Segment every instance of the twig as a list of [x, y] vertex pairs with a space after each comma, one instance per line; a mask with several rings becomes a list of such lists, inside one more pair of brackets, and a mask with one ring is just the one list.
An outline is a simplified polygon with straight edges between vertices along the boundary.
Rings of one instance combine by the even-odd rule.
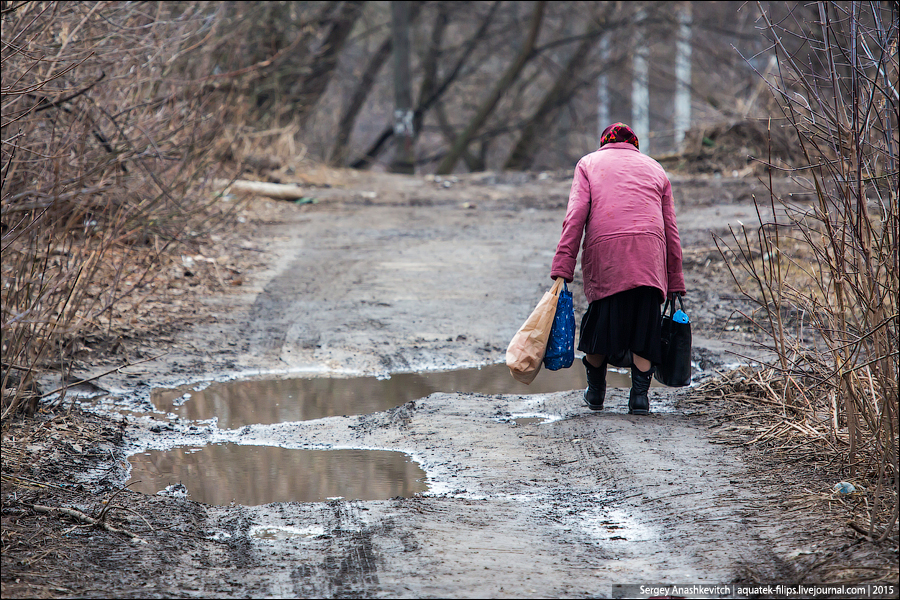
[[113, 508], [124, 510], [124, 511], [131, 513], [138, 517], [142, 519], [147, 526], [151, 531], [155, 531], [155, 529], [144, 516], [137, 512], [131, 509], [121, 506], [117, 506]]
[[52, 102], [48, 101], [46, 97], [38, 97], [32, 94], [26, 94], [27, 96], [38, 99], [38, 101], [33, 111], [35, 113], [59, 106], [64, 103], [70, 101], [87, 92], [95, 86], [106, 77], [106, 72], [102, 72], [98, 79], [81, 90], [70, 95]]
[[[19, 481], [26, 482], [29, 484], [34, 485], [41, 487], [48, 487], [57, 489], [63, 491], [70, 491], [53, 484], [38, 481], [27, 478], [21, 476], [3, 475], [3, 478], [8, 481], [17, 482]], [[4, 454], [6, 451], [4, 449]]]
[[28, 372], [37, 372], [37, 370], [29, 367], [25, 367], [17, 365], [3, 361], [1, 364], [4, 368], [11, 369]]
[[862, 527], [850, 520], [847, 524], [850, 528], [867, 537], [871, 540], [875, 539], [876, 535], [874, 532], [870, 532], [869, 530]]
[[98, 521], [102, 521], [105, 517], [109, 510], [112, 508], [114, 498], [123, 492], [131, 485], [138, 483], [139, 482], [135, 481], [118, 490], [109, 498], [104, 506], [101, 510], [97, 517], [96, 517]]
[[46, 514], [54, 514], [58, 513], [66, 515], [88, 524], [99, 527], [111, 533], [126, 535], [133, 540], [140, 543], [147, 543], [147, 541], [136, 534], [130, 531], [114, 527], [102, 521], [95, 519], [76, 509], [63, 507], [53, 507], [42, 505], [22, 503], [36, 512]]
[[785, 419], [784, 423], [800, 432], [808, 435], [813, 434], [820, 438], [825, 439], [822, 434], [809, 429], [808, 427], [806, 428], [802, 427], [799, 425]]
[[761, 434], [752, 440], [744, 443], [744, 445], [751, 445], [761, 440], [766, 437], [772, 432], [779, 427], [783, 423], [778, 423], [771, 427]]
[[[132, 366], [160, 358], [169, 353], [164, 353], [159, 355], [131, 363], [127, 363], [86, 379], [79, 380], [76, 385], [93, 381], [114, 372], [127, 367]], [[40, 396], [41, 399], [67, 389], [72, 386], [69, 383], [56, 389], [46, 393]]]
[[671, 498], [688, 495], [699, 494], [705, 492], [699, 491], [688, 491], [679, 493], [671, 494], [649, 499], [644, 502], [645, 505], [653, 502], [671, 499]]

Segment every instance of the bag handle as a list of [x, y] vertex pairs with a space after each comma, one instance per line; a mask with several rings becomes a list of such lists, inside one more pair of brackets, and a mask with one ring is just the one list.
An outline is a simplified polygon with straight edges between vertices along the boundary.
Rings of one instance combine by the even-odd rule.
[[[681, 310], [684, 311], [684, 307], [683, 300], [680, 294], [673, 292], [667, 297], [663, 311], [664, 316], [668, 311], [670, 316], [673, 316], [676, 311], [675, 303], [675, 299], [677, 299], [680, 305]], [[670, 306], [671, 302], [671, 310], [669, 310]]]
[[554, 283], [550, 290], [551, 294], [558, 297], [561, 291], [561, 287], [567, 282], [561, 277], [557, 277]]

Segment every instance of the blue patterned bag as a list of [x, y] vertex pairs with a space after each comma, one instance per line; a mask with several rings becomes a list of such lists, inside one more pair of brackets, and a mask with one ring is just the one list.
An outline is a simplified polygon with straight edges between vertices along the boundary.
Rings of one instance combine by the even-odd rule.
[[572, 295], [564, 282], [563, 288], [559, 294], [555, 316], [550, 333], [543, 362], [544, 366], [549, 370], [553, 371], [571, 367], [574, 361], [574, 344], [575, 324], [573, 300]]

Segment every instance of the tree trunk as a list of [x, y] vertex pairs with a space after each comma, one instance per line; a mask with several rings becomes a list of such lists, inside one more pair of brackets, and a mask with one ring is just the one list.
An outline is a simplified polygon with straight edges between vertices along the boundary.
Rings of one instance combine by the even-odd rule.
[[[348, 158], [350, 138], [357, 119], [367, 98], [374, 86], [379, 72], [391, 54], [393, 47], [393, 40], [389, 34], [371, 57], [367, 66], [339, 122], [335, 143], [330, 154], [330, 164], [340, 166], [344, 164]], [[417, 19], [421, 10], [422, 2], [411, 2], [409, 10], [409, 19], [411, 23]], [[420, 128], [416, 126], [416, 133]]]
[[240, 193], [253, 194], [272, 198], [288, 200], [295, 200], [300, 199], [309, 195], [309, 190], [294, 184], [279, 184], [264, 182], [241, 180], [232, 181], [224, 179], [218, 179], [213, 182], [215, 187], [221, 189], [226, 189], [235, 193]]
[[599, 54], [601, 69], [597, 82], [597, 101], [598, 105], [597, 114], [597, 146], [605, 129], [610, 123], [610, 102], [608, 70], [609, 54], [609, 35], [604, 35], [601, 40]]
[[464, 131], [459, 135], [447, 154], [437, 168], [437, 174], [451, 174], [467, 147], [493, 111], [503, 94], [517, 78], [528, 61], [532, 57], [533, 51], [540, 29], [546, 2], [537, 2], [530, 23], [528, 35], [519, 54], [504, 74]]
[[395, 97], [394, 118], [394, 135], [396, 139], [395, 154], [391, 166], [391, 171], [396, 173], [413, 174], [415, 170], [413, 141], [414, 136], [409, 48], [409, 8], [407, 2], [395, 0], [391, 2], [394, 67], [394, 93]]
[[550, 129], [549, 122], [561, 106], [565, 104], [584, 83], [578, 75], [583, 70], [586, 63], [592, 59], [593, 48], [601, 38], [597, 31], [591, 31], [592, 25], [589, 24], [584, 38], [574, 52], [566, 66], [560, 73], [554, 85], [544, 97], [537, 110], [525, 126], [517, 143], [504, 166], [505, 170], [524, 170], [529, 168], [543, 139], [541, 135]]
[[313, 57], [311, 72], [300, 81], [299, 88], [296, 92], [292, 93], [292, 103], [299, 118], [302, 123], [308, 118], [317, 102], [324, 93], [337, 65], [340, 53], [362, 11], [365, 1], [352, 1], [343, 3], [335, 17], [331, 21], [332, 27], [317, 56]]
[[[475, 155], [467, 147], [461, 158], [465, 163], [470, 172], [476, 172], [485, 170], [486, 166], [486, 158], [488, 143], [485, 141], [480, 144], [479, 154]], [[441, 103], [437, 103], [434, 110], [441, 132], [448, 144], [452, 143], [458, 134], [453, 128], [448, 119]]]
[[633, 51], [632, 76], [632, 121], [631, 126], [640, 143], [641, 148], [646, 154], [650, 145], [649, 140], [650, 125], [649, 104], [649, 50], [645, 36], [645, 13], [643, 9], [639, 9], [636, 18], [636, 33], [633, 39], [634, 46]]
[[392, 52], [392, 40], [389, 36], [382, 43], [370, 60], [340, 120], [336, 137], [330, 156], [330, 164], [337, 166], [341, 166], [347, 158], [349, 141], [357, 118], [375, 82], [377, 75]]
[[685, 137], [685, 132], [690, 129], [691, 115], [691, 58], [692, 16], [690, 3], [684, 2], [679, 8], [679, 27], [676, 45], [675, 72], [676, 87], [674, 109], [675, 152], [680, 151]]
[[[424, 120], [424, 116], [428, 111], [441, 97], [456, 79], [465, 63], [484, 36], [500, 4], [499, 0], [493, 3], [487, 15], [483, 20], [478, 30], [469, 40], [464, 51], [454, 67], [429, 98], [419, 104], [414, 114], [414, 120]], [[365, 169], [374, 162], [386, 144], [393, 137], [393, 129], [391, 125], [383, 131], [362, 157], [352, 163], [351, 167], [355, 169]]]
[[438, 65], [441, 54], [444, 33], [449, 23], [449, 3], [441, 2], [438, 6], [438, 11], [432, 31], [431, 41], [429, 49], [423, 62], [423, 78], [420, 86], [419, 97], [414, 118], [414, 133], [416, 140], [421, 132], [424, 122], [425, 112], [421, 109], [434, 94], [437, 84]]

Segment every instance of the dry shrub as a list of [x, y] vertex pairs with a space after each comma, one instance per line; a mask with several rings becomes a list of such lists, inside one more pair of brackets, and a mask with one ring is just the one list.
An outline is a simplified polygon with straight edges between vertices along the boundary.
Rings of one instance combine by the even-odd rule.
[[320, 76], [319, 64], [327, 61], [328, 46], [323, 45], [342, 3], [258, 2], [207, 4], [211, 28], [198, 48], [177, 55], [170, 68], [202, 86], [203, 95], [215, 103], [222, 125], [214, 147], [214, 157], [231, 171], [253, 173], [281, 170], [290, 176], [307, 166], [307, 148], [301, 135], [304, 119], [308, 119], [316, 102], [309, 90]]
[[[764, 174], [771, 165], [783, 167], [795, 164], [803, 158], [797, 137], [792, 130], [779, 129], [773, 130], [766, 120], [739, 119], [732, 121], [699, 125], [686, 134], [683, 151], [677, 155], [662, 158], [664, 162], [671, 164], [674, 169], [703, 173], [724, 172], [729, 174], [736, 172], [742, 176], [753, 174]], [[760, 157], [765, 157], [765, 163], [759, 161]]]
[[110, 320], [113, 307], [124, 297], [135, 293], [165, 253], [200, 231], [213, 197], [204, 186], [210, 174], [209, 151], [221, 128], [221, 95], [209, 94], [198, 75], [188, 69], [187, 57], [215, 34], [215, 5], [200, 3], [82, 3], [4, 2], [2, 12], [2, 155], [2, 304], [3, 420], [21, 408], [32, 409], [39, 394], [28, 380], [51, 362], [64, 367], [70, 341]]
[[[871, 492], [867, 530], [872, 538], [889, 536], [897, 523], [898, 429], [898, 354], [900, 275], [897, 271], [900, 223], [898, 200], [900, 145], [896, 80], [898, 65], [897, 4], [829, 3], [818, 3], [818, 19], [787, 18], [774, 23], [763, 15], [779, 60], [778, 76], [768, 82], [783, 111], [783, 123], [797, 135], [803, 161], [787, 170], [808, 189], [813, 202], [805, 205], [776, 195], [770, 179], [767, 207], [757, 204], [758, 228], [733, 231], [731, 241], [716, 241], [737, 257], [734, 278], [757, 309], [749, 317], [766, 336], [774, 359], [766, 370], [771, 400], [782, 408], [819, 416], [850, 477], [864, 477]], [[786, 39], [802, 46], [785, 48]], [[770, 172], [783, 167], [769, 162]]]

